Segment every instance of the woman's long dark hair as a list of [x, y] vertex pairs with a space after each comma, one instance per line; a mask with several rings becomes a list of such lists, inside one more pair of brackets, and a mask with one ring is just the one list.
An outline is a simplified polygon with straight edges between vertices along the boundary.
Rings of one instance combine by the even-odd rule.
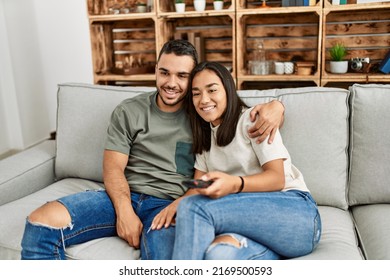
[[226, 68], [226, 67], [216, 62], [202, 62], [195, 67], [192, 71], [190, 77], [188, 90], [185, 104], [188, 112], [192, 130], [193, 140], [193, 152], [201, 154], [204, 151], [209, 151], [211, 144], [211, 132], [210, 123], [203, 120], [197, 113], [193, 104], [192, 95], [192, 82], [196, 74], [206, 69], [213, 71], [221, 80], [227, 96], [227, 106], [225, 111], [221, 117], [222, 121], [218, 130], [216, 142], [218, 146], [226, 146], [232, 141], [235, 135], [237, 125], [242, 109], [245, 105], [238, 96], [236, 91], [235, 84], [230, 72]]

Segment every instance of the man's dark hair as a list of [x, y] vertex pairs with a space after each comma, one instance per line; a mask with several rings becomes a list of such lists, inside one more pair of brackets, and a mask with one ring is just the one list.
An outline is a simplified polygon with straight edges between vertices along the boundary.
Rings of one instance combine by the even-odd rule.
[[185, 40], [170, 40], [165, 43], [160, 51], [158, 58], [158, 62], [163, 54], [170, 54], [172, 53], [178, 56], [184, 56], [186, 55], [191, 56], [194, 62], [194, 66], [198, 64], [198, 55], [196, 50], [194, 46], [189, 42]]

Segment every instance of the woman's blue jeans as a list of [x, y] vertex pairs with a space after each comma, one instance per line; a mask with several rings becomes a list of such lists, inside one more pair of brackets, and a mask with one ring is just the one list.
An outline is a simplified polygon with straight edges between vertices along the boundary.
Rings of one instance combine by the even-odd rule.
[[[64, 197], [58, 200], [61, 203], [68, 209], [71, 217], [71, 223], [67, 226], [63, 228], [55, 228], [40, 224], [30, 223], [27, 218], [24, 235], [22, 241], [22, 259], [66, 259], [65, 255], [66, 247], [95, 239], [104, 237], [117, 236], [116, 227], [116, 217], [114, 208], [110, 199], [105, 191], [88, 191]], [[171, 226], [160, 230], [154, 230], [148, 231], [154, 217], [158, 213], [173, 201], [158, 198], [142, 194], [132, 193], [131, 196], [133, 209], [139, 217], [143, 224], [143, 229], [140, 245], [142, 259], [170, 259], [172, 252], [175, 232], [175, 228]]]
[[[233, 194], [217, 199], [213, 199], [200, 195], [196, 195], [184, 198], [179, 205], [176, 220], [176, 234], [173, 255], [173, 259], [267, 259], [292, 258], [308, 254], [313, 250], [320, 240], [321, 232], [321, 221], [317, 206], [310, 193], [298, 191], [288, 191], [286, 192], [266, 192]], [[231, 235], [240, 241], [240, 246], [225, 244], [212, 244], [215, 237], [224, 234]]]

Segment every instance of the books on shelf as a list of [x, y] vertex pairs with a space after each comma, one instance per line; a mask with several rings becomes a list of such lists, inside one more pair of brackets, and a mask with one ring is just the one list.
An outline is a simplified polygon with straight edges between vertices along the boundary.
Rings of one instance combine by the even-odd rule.
[[285, 7], [302, 6], [312, 6], [316, 5], [317, 1], [315, 0], [282, 0], [282, 6]]
[[357, 0], [357, 4], [370, 3], [385, 2], [390, 2], [390, 0]]

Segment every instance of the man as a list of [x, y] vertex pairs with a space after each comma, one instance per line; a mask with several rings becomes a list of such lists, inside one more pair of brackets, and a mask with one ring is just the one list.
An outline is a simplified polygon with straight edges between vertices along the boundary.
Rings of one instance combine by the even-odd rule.
[[[156, 92], [152, 94], [145, 94], [126, 100], [119, 104], [112, 114], [111, 121], [107, 131], [107, 138], [104, 155], [103, 172], [105, 191], [85, 192], [68, 196], [46, 204], [31, 213], [27, 219], [22, 244], [22, 259], [65, 259], [65, 248], [71, 245], [82, 243], [93, 239], [111, 236], [118, 236], [128, 242], [129, 246], [141, 248], [141, 259], [170, 259], [173, 247], [175, 229], [173, 225], [177, 206], [183, 196], [193, 193], [181, 184], [182, 180], [191, 178], [193, 174], [194, 157], [191, 150], [191, 134], [189, 121], [182, 102], [187, 92], [190, 73], [197, 63], [197, 54], [195, 48], [185, 40], [168, 41], [160, 52], [156, 67]], [[252, 116], [255, 120], [256, 114], [260, 116], [250, 133], [256, 138], [261, 133], [260, 141], [273, 132], [282, 120], [284, 108], [278, 101], [262, 106], [258, 105]]]

